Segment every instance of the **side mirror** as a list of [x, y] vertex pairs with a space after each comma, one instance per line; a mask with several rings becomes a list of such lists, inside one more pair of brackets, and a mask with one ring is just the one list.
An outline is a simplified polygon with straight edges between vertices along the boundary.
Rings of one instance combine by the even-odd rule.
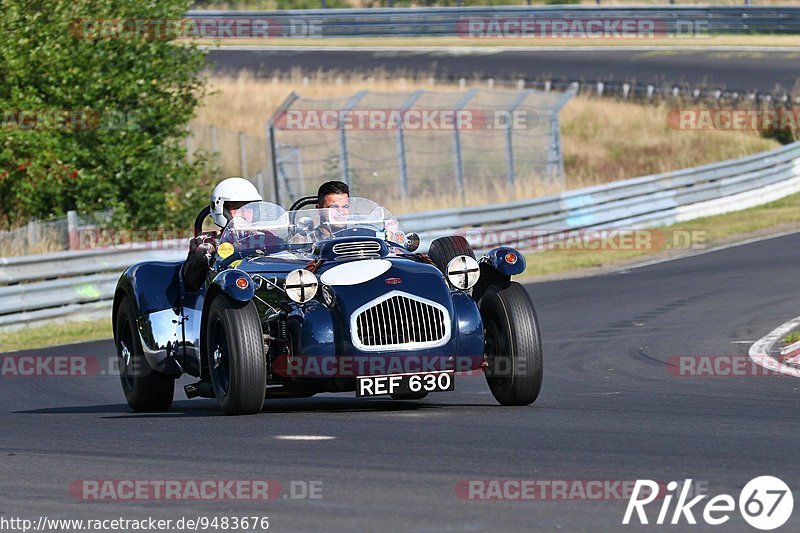
[[405, 246], [408, 251], [414, 252], [419, 248], [420, 244], [420, 236], [416, 233], [406, 233], [406, 241]]
[[296, 223], [296, 227], [299, 232], [305, 235], [311, 232], [314, 228], [314, 223], [311, 217], [303, 217], [298, 219]]

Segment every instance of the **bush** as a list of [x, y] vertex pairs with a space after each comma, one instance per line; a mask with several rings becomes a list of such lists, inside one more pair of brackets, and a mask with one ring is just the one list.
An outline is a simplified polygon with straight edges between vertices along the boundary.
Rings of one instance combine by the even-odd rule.
[[166, 39], [87, 38], [78, 19], [180, 19], [190, 4], [189, 0], [4, 0], [0, 28], [0, 121], [3, 134], [0, 143], [0, 226], [12, 225], [33, 216], [42, 218], [62, 214], [71, 208], [84, 212], [113, 208], [113, 225], [140, 228], [183, 226], [185, 213], [195, 211], [208, 192], [191, 189], [202, 162], [189, 166], [181, 143], [186, 125], [204, 92], [201, 74], [205, 55], [194, 46], [180, 46]]

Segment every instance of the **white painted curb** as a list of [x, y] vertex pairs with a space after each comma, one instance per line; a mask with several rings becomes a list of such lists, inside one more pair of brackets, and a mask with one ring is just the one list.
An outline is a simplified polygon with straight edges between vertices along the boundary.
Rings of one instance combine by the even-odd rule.
[[749, 357], [757, 364], [766, 369], [778, 372], [795, 377], [800, 377], [800, 369], [786, 365], [776, 358], [770, 355], [769, 352], [773, 345], [778, 342], [785, 336], [800, 326], [800, 317], [797, 317], [781, 325], [764, 337], [755, 342], [749, 349]]

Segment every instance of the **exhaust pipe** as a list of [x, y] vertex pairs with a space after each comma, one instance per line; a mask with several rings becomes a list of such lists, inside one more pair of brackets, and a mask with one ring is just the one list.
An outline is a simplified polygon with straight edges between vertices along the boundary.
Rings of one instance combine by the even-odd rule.
[[204, 381], [199, 381], [196, 383], [183, 386], [185, 393], [188, 399], [191, 399], [196, 397], [211, 398], [216, 398], [211, 383]]

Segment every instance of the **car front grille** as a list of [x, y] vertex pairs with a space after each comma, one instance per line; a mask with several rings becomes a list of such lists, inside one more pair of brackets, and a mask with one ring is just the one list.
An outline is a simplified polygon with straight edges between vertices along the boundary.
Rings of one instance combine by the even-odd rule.
[[339, 258], [376, 258], [380, 257], [381, 246], [379, 242], [375, 241], [357, 241], [355, 242], [346, 242], [334, 244], [332, 248], [333, 253]]
[[351, 322], [351, 328], [354, 345], [358, 348], [367, 351], [377, 351], [391, 349], [423, 349], [445, 345], [450, 340], [450, 318], [446, 308], [433, 302], [397, 291], [393, 292], [373, 301], [356, 311]]

